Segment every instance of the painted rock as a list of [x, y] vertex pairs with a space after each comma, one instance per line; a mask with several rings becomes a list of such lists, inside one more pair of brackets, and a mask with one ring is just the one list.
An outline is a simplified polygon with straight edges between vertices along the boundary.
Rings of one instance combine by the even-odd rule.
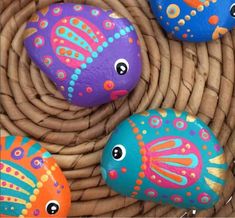
[[142, 67], [140, 45], [134, 26], [126, 19], [110, 10], [104, 10], [100, 8], [84, 5], [68, 3], [55, 4], [43, 9], [32, 16], [27, 25], [24, 37], [24, 43], [30, 57], [41, 70], [55, 83], [57, 87], [68, 101], [76, 105], [87, 107], [100, 105], [117, 99], [129, 93], [136, 85], [140, 77]]
[[174, 0], [170, 0], [166, 1], [162, 0], [150, 0], [151, 7], [157, 19], [165, 30], [171, 34], [176, 38], [183, 41], [200, 42], [213, 40], [219, 38], [230, 30], [235, 26], [235, 0], [222, 1], [224, 0], [182, 0], [178, 1]]
[[25, 137], [17, 136], [0, 137], [0, 154], [1, 152], [0, 167], [0, 217], [17, 217], [21, 218], [26, 217], [66, 217], [70, 206], [70, 191], [67, 182], [60, 169], [53, 158], [52, 158], [50, 153], [43, 149], [40, 144], [35, 141]]
[[141, 114], [137, 114], [122, 122], [113, 133], [104, 150], [101, 163], [101, 170], [103, 178], [112, 189], [121, 194], [143, 200], [174, 205], [176, 207], [202, 209], [212, 207], [218, 200], [223, 187], [227, 167], [225, 160], [223, 149], [220, 145], [210, 129], [200, 120], [192, 116], [185, 112], [180, 113], [170, 109], [165, 110], [150, 110]]

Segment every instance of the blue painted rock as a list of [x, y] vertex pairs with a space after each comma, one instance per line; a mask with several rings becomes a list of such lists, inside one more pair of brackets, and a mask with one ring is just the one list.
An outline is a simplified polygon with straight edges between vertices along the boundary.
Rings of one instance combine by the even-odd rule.
[[6, 137], [0, 137], [0, 155], [1, 153], [0, 165], [0, 217], [17, 217], [21, 218], [28, 217], [67, 217], [70, 206], [70, 191], [66, 180], [62, 172], [55, 161], [47, 151], [41, 147], [41, 145], [35, 141], [25, 137], [17, 136], [8, 136]]
[[35, 63], [56, 85], [66, 99], [73, 104], [86, 107], [97, 106], [117, 99], [129, 93], [136, 85], [139, 80], [142, 68], [140, 45], [136, 32], [132, 24], [126, 19], [110, 10], [104, 10], [100, 8], [84, 5], [68, 3], [62, 4], [55, 4], [43, 9], [32, 16], [27, 25], [24, 36], [24, 44], [30, 57]]
[[222, 36], [234, 27], [235, 27], [235, 0], [222, 1], [224, 0], [182, 0], [178, 1], [174, 0], [170, 0], [166, 1], [162, 0], [150, 0], [151, 7], [157, 19], [165, 30], [170, 33], [176, 38], [180, 40], [186, 41], [197, 42], [209, 41], [220, 38]]
[[200, 120], [192, 116], [185, 112], [180, 113], [170, 109], [165, 110], [150, 110], [141, 114], [137, 114], [122, 122], [113, 133], [104, 150], [101, 163], [101, 170], [103, 178], [110, 187], [117, 192], [125, 196], [130, 196], [142, 200], [171, 204], [177, 207], [203, 209], [212, 207], [218, 200], [224, 184], [227, 166], [225, 160], [223, 149], [220, 145], [210, 129]]

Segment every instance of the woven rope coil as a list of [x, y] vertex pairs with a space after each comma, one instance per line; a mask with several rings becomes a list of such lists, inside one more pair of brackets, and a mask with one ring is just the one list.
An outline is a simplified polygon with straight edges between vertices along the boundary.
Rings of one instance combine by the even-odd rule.
[[[29, 0], [0, 0], [0, 26], [1, 30], [0, 59], [1, 66], [0, 111], [1, 135], [13, 134], [32, 137], [39, 141], [52, 153], [63, 170], [69, 182], [72, 192], [72, 204], [70, 215], [74, 217], [87, 216], [104, 216], [111, 217], [116, 216], [179, 217], [183, 216], [208, 217], [216, 216], [235, 217], [235, 132], [234, 128], [235, 124], [235, 30], [225, 35], [223, 39], [208, 43], [181, 43], [167, 38], [151, 13], [147, 0], [76, 0], [68, 2], [83, 3], [113, 9], [129, 19], [137, 29], [141, 43], [143, 62], [143, 70], [140, 82], [136, 88], [130, 95], [115, 102], [97, 108], [87, 109], [81, 108], [68, 104], [48, 79], [29, 59], [23, 46], [23, 32], [27, 21], [32, 14], [39, 9], [56, 1], [46, 0], [33, 1]], [[210, 126], [224, 148], [229, 169], [226, 185], [220, 200], [212, 209], [199, 212], [193, 215], [191, 211], [156, 204], [149, 202], [142, 202], [134, 199], [122, 197], [108, 188], [101, 179], [99, 168], [99, 163], [103, 148], [110, 134], [117, 124], [133, 113], [156, 107], [173, 107], [179, 110], [185, 110], [199, 117]]]

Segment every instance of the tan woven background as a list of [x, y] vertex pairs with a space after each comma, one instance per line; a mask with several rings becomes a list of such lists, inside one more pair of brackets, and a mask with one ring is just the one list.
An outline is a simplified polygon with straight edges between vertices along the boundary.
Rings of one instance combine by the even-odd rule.
[[[72, 206], [70, 215], [75, 217], [84, 216], [134, 216], [169, 217], [192, 216], [192, 211], [159, 205], [149, 202], [144, 203], [133, 199], [121, 197], [107, 187], [101, 179], [99, 168], [99, 162], [103, 148], [109, 135], [117, 124], [132, 113], [142, 111], [148, 108], [164, 107], [173, 107], [179, 110], [186, 110], [198, 116], [210, 126], [225, 149], [227, 161], [230, 166], [226, 186], [221, 199], [215, 207], [209, 210], [195, 213], [197, 217], [224, 216], [235, 217], [235, 172], [234, 168], [235, 148], [235, 88], [234, 84], [235, 68], [234, 60], [235, 44], [235, 30], [227, 34], [223, 39], [209, 43], [194, 44], [177, 42], [166, 38], [161, 29], [154, 19], [146, 0], [78, 0], [73, 2], [90, 4], [113, 9], [125, 16], [136, 26], [141, 41], [143, 61], [143, 71], [141, 79], [136, 89], [127, 97], [113, 103], [98, 108], [84, 109], [69, 105], [62, 97], [51, 82], [30, 61], [23, 46], [22, 37], [26, 22], [33, 13], [53, 1], [45, 0], [0, 0], [1, 45], [0, 49], [1, 67], [1, 88], [0, 92], [1, 102], [0, 112], [1, 134], [9, 134], [29, 136], [38, 140], [54, 155], [69, 181], [72, 192]], [[232, 201], [225, 205], [232, 195]]]

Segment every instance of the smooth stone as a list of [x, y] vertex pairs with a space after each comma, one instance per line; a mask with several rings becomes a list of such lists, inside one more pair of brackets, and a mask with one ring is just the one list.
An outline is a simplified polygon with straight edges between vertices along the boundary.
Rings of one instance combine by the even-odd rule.
[[71, 196], [69, 186], [65, 177], [54, 159], [48, 151], [41, 147], [40, 143], [26, 137], [16, 136], [8, 136], [4, 137], [0, 137], [0, 152], [1, 156], [0, 163], [0, 185], [1, 189], [0, 196], [0, 217], [67, 217], [71, 202]]
[[203, 209], [210, 208], [216, 203], [223, 188], [227, 167], [223, 149], [210, 129], [201, 120], [190, 115], [186, 112], [181, 113], [170, 109], [165, 110], [161, 109], [157, 110], [150, 110], [140, 114], [133, 115], [121, 123], [112, 134], [103, 152], [101, 164], [101, 170], [103, 178], [109, 187], [120, 194], [142, 200], [149, 201], [153, 201], [157, 203], [170, 204], [176, 207], [184, 208]]
[[136, 31], [132, 24], [125, 18], [116, 13], [111, 10], [106, 10], [96, 7], [70, 3], [62, 3], [60, 4], [54, 4], [39, 11], [28, 21], [24, 36], [24, 44], [29, 56], [35, 63], [56, 85], [66, 99], [73, 104], [84, 107], [98, 106], [120, 98], [132, 91], [138, 83], [142, 69], [142, 63], [140, 45]]
[[218, 0], [214, 1], [188, 0], [174, 1], [156, 0], [149, 0], [151, 5], [152, 10], [158, 21], [167, 32], [175, 38], [183, 41], [198, 42], [204, 42], [214, 40], [219, 38], [235, 27], [235, 3], [231, 1], [224, 1]]

